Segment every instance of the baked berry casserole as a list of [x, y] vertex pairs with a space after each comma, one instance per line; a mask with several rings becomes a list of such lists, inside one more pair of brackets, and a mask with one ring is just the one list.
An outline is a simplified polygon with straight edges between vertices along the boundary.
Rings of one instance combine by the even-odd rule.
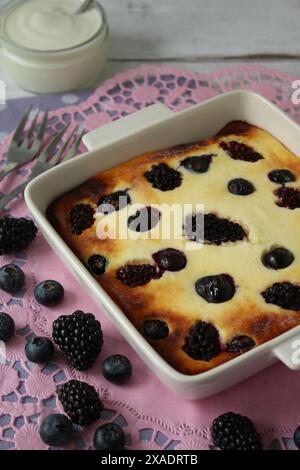
[[[297, 231], [300, 224], [300, 190], [297, 183], [300, 176], [300, 159], [266, 131], [242, 121], [233, 121], [225, 126], [215, 137], [207, 140], [178, 146], [141, 155], [107, 171], [102, 172], [52, 202], [47, 211], [48, 218], [57, 231], [135, 326], [167, 362], [180, 372], [192, 375], [207, 371], [267, 341], [300, 324], [300, 239]], [[161, 236], [166, 207], [191, 208], [180, 226], [181, 236], [174, 230], [169, 230], [169, 237]], [[126, 236], [119, 237], [103, 236], [104, 228], [113, 221], [125, 228]]]

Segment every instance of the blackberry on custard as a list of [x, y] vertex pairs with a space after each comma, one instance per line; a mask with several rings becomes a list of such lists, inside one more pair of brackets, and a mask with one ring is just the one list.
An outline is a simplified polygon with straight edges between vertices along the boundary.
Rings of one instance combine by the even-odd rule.
[[131, 287], [135, 287], [145, 285], [149, 283], [153, 279], [157, 278], [158, 274], [157, 273], [156, 267], [150, 264], [127, 264], [118, 269], [117, 274], [117, 279], [127, 286]]
[[71, 210], [69, 215], [69, 219], [71, 226], [72, 231], [75, 235], [79, 235], [94, 224], [94, 211], [93, 207], [89, 204], [79, 203], [74, 206]]
[[181, 185], [182, 180], [182, 176], [180, 172], [170, 167], [165, 163], [160, 163], [156, 165], [152, 165], [152, 169], [144, 173], [144, 175], [147, 181], [152, 184], [153, 187], [162, 191], [168, 191], [172, 190]]
[[232, 141], [226, 142], [225, 141], [220, 143], [220, 147], [234, 160], [240, 160], [248, 162], [256, 162], [259, 160], [263, 159], [263, 156], [248, 145], [236, 141]]
[[192, 358], [196, 360], [209, 361], [214, 357], [218, 355], [221, 351], [220, 341], [219, 336], [218, 330], [211, 324], [207, 323], [203, 321], [199, 321], [191, 328], [185, 341], [185, 345], [183, 346], [183, 350]]
[[280, 283], [275, 283], [260, 294], [264, 297], [266, 303], [270, 303], [278, 306], [285, 309], [294, 310], [300, 310], [300, 286], [289, 282], [284, 282]]
[[300, 208], [300, 190], [299, 188], [295, 188], [282, 186], [283, 187], [278, 188], [274, 193], [277, 198], [276, 205], [280, 207], [286, 208], [292, 210], [296, 210], [294, 209]]
[[198, 213], [197, 214], [187, 215], [185, 223], [185, 231], [189, 240], [199, 243], [203, 243], [204, 242], [209, 244], [220, 245], [224, 243], [240, 241], [247, 237], [244, 229], [240, 224], [231, 221], [225, 218], [218, 217], [215, 213], [210, 213], [206, 214]]

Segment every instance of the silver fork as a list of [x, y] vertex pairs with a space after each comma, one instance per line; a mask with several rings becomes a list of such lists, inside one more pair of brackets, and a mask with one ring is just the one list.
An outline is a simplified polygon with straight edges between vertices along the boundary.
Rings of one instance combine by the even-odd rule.
[[53, 137], [41, 154], [33, 167], [30, 175], [26, 181], [18, 186], [0, 199], [0, 209], [2, 209], [14, 198], [25, 189], [26, 185], [37, 176], [61, 162], [69, 160], [75, 156], [80, 145], [82, 138], [86, 131], [82, 131], [79, 136], [75, 138], [75, 139], [67, 153], [67, 149], [76, 132], [79, 127], [75, 127], [68, 138], [63, 145], [60, 151], [51, 157], [59, 141], [66, 131], [69, 125], [67, 125]]
[[21, 120], [19, 125], [13, 135], [11, 143], [8, 150], [7, 159], [8, 161], [4, 168], [0, 171], [0, 181], [9, 173], [14, 169], [20, 165], [31, 161], [42, 147], [43, 141], [48, 120], [48, 111], [47, 109], [42, 120], [38, 128], [37, 135], [33, 136], [36, 129], [39, 115], [39, 111], [37, 111], [28, 130], [25, 133], [24, 131], [32, 106], [30, 107]]

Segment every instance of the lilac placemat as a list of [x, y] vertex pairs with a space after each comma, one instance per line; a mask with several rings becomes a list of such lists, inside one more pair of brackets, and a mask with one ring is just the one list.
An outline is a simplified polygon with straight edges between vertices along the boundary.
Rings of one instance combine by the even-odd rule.
[[9, 134], [14, 129], [24, 113], [32, 104], [34, 112], [37, 109], [46, 110], [44, 109], [55, 110], [64, 106], [73, 105], [79, 106], [95, 91], [91, 89], [88, 90], [83, 90], [64, 94], [38, 95], [30, 97], [11, 99], [4, 105], [0, 103], [0, 144], [3, 143]]
[[[86, 381], [95, 386], [104, 402], [105, 410], [98, 422], [84, 429], [77, 427], [69, 449], [91, 449], [94, 430], [100, 424], [112, 420], [123, 427], [127, 437], [127, 447], [135, 449], [210, 449], [211, 445], [209, 428], [213, 419], [221, 413], [231, 410], [245, 414], [253, 419], [262, 435], [265, 449], [295, 449], [292, 438], [293, 431], [299, 422], [300, 416], [299, 398], [300, 392], [300, 376], [278, 363], [244, 382], [214, 397], [200, 401], [187, 401], [179, 398], [165, 388], [147, 368], [118, 332], [99, 307], [84, 294], [40, 234], [27, 250], [14, 256], [2, 256], [2, 264], [14, 262], [20, 265], [26, 274], [26, 289], [16, 297], [0, 292], [1, 310], [6, 311], [14, 318], [17, 328], [16, 336], [7, 344], [7, 363], [0, 366], [0, 449], [47, 449], [38, 436], [39, 424], [45, 415], [61, 410], [56, 394], [56, 387], [70, 378], [75, 378]], [[224, 92], [239, 88], [247, 88], [260, 93], [274, 102], [292, 117], [300, 122], [300, 110], [291, 103], [291, 83], [295, 78], [283, 73], [263, 67], [249, 66], [223, 70], [210, 74], [201, 74], [153, 66], [145, 66], [120, 74], [93, 92], [75, 93], [59, 96], [27, 98], [9, 101], [6, 107], [0, 111], [1, 134], [3, 142], [0, 147], [1, 163], [5, 161], [8, 139], [7, 135], [16, 125], [29, 103], [41, 108], [49, 106], [51, 110], [51, 129], [59, 129], [65, 122], [79, 123], [88, 129], [92, 129], [133, 112], [155, 102], [162, 102], [176, 111], [192, 105]], [[71, 313], [78, 309], [93, 312], [100, 320], [104, 331], [105, 345], [100, 357], [90, 371], [81, 373], [69, 367], [61, 356], [57, 353], [53, 362], [45, 367], [32, 364], [27, 361], [24, 354], [24, 345], [27, 338], [34, 333], [51, 337], [52, 322], [58, 315]], [[132, 361], [134, 373], [128, 384], [119, 387], [105, 381], [100, 371], [101, 358], [113, 353], [125, 353]], [[55, 278], [64, 285], [66, 292], [64, 301], [58, 308], [50, 309], [37, 304], [33, 295], [34, 285], [47, 278]], [[30, 164], [3, 180], [0, 189], [4, 194], [23, 180], [29, 170]], [[15, 216], [29, 215], [21, 196], [10, 205], [8, 212]]]

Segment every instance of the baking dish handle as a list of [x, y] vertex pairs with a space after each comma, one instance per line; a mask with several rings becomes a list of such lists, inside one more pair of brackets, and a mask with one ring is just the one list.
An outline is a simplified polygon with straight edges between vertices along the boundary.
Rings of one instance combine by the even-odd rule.
[[289, 368], [293, 370], [300, 370], [300, 332], [298, 334], [284, 341], [274, 348], [273, 351], [274, 355]]
[[95, 149], [101, 145], [111, 143], [118, 137], [126, 136], [143, 129], [148, 126], [160, 122], [174, 114], [172, 111], [161, 103], [156, 103], [158, 104], [151, 105], [130, 115], [100, 127], [86, 134], [83, 138], [83, 142], [88, 149], [91, 150]]

